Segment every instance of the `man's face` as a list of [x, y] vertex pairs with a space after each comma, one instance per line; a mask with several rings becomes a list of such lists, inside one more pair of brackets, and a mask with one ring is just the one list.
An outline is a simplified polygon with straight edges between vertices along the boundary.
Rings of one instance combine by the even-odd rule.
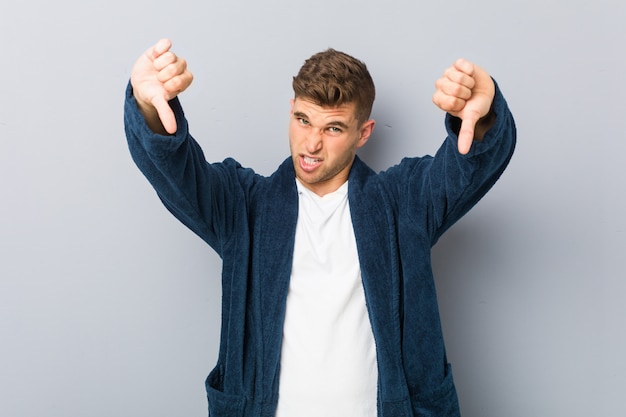
[[322, 107], [301, 98], [297, 98], [291, 101], [291, 118], [289, 126], [290, 149], [297, 178], [309, 189], [321, 196], [335, 191], [346, 181], [357, 150], [366, 143], [374, 128], [374, 120], [369, 120], [361, 124], [356, 117], [355, 104], [350, 103], [335, 107]]

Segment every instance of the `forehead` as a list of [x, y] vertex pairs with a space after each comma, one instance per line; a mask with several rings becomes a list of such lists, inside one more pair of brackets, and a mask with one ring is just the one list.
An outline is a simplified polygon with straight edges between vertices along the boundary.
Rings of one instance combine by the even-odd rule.
[[293, 113], [301, 116], [305, 116], [312, 120], [328, 121], [333, 120], [340, 120], [347, 124], [353, 123], [357, 120], [356, 115], [356, 103], [345, 103], [338, 106], [321, 106], [309, 100], [301, 98], [295, 98], [293, 108]]

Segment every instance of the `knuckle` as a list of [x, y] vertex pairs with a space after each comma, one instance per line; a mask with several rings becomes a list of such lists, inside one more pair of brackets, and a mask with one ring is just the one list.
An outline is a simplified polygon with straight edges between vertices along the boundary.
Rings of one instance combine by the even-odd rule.
[[447, 106], [450, 111], [458, 111], [462, 110], [465, 104], [465, 101], [459, 98], [455, 97], [449, 97], [447, 101]]
[[167, 88], [172, 91], [177, 91], [181, 88], [182, 84], [182, 81], [180, 77], [174, 77], [167, 82]]
[[167, 51], [167, 52], [163, 54], [165, 61], [169, 64], [175, 62], [177, 59], [177, 57], [174, 52], [170, 51]]

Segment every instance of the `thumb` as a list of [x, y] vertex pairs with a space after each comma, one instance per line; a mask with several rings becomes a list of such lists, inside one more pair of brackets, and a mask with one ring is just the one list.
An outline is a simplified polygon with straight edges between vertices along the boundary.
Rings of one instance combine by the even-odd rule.
[[470, 150], [473, 143], [474, 138], [474, 134], [476, 123], [478, 122], [478, 118], [471, 117], [462, 119], [461, 125], [458, 136], [458, 150], [460, 154], [466, 155]]
[[176, 133], [177, 129], [177, 125], [176, 120], [174, 113], [169, 104], [163, 96], [155, 96], [152, 101], [152, 104], [156, 110], [160, 121], [167, 133], [172, 134]]

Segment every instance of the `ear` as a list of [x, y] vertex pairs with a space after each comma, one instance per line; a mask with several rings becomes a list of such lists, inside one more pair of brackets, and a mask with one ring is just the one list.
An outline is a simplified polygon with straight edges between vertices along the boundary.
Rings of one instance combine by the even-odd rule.
[[357, 143], [357, 148], [359, 148], [363, 146], [367, 142], [371, 135], [374, 129], [375, 125], [375, 120], [371, 119], [365, 122], [364, 122], [360, 129], [360, 135], [359, 139]]
[[295, 99], [293, 97], [290, 101], [290, 115], [293, 115], [294, 107], [295, 103]]

